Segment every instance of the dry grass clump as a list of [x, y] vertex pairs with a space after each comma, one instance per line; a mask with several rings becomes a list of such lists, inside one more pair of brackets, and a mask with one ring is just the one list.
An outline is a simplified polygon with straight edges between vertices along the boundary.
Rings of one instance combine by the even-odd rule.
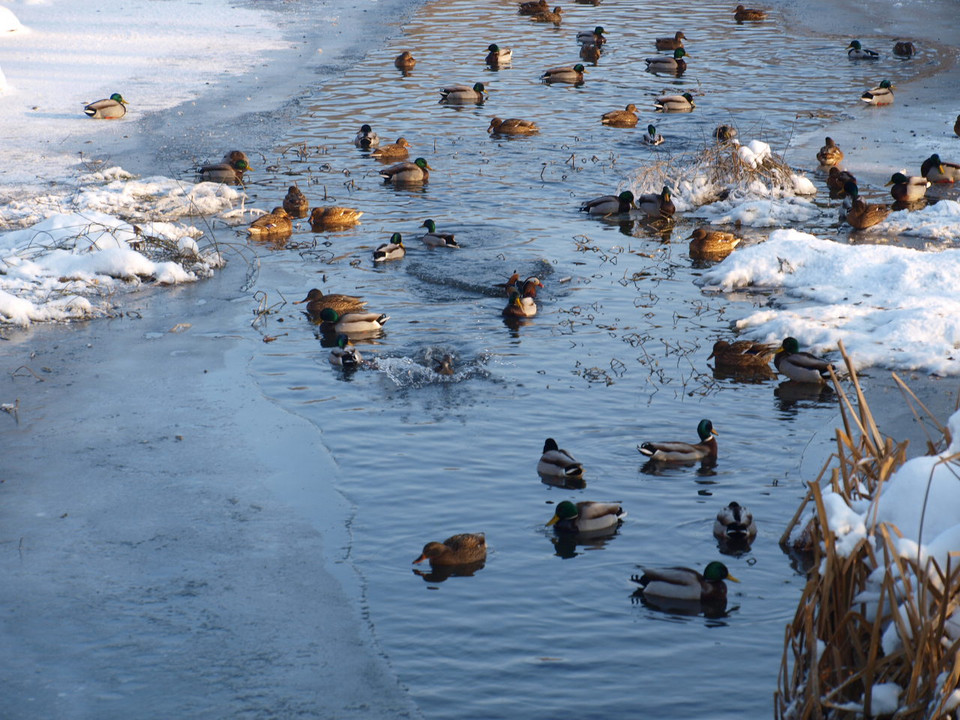
[[[793, 622], [788, 626], [775, 704], [775, 716], [784, 719], [871, 717], [872, 691], [880, 684], [893, 683], [900, 687], [898, 718], [948, 718], [950, 697], [960, 682], [960, 640], [945, 631], [945, 625], [960, 603], [960, 557], [940, 569], [933, 560], [921, 566], [919, 559], [903, 557], [894, 544], [901, 535], [895, 526], [876, 522], [847, 556], [839, 554], [833, 535], [828, 531], [823, 495], [827, 487], [849, 502], [873, 498], [906, 459], [906, 444], [881, 435], [861, 391], [855, 371], [841, 347], [855, 389], [855, 403], [834, 380], [841, 402], [843, 428], [836, 431], [837, 449], [811, 489], [783, 538], [807, 536], [814, 561]], [[911, 638], [884, 655], [883, 634], [895, 622], [900, 639]], [[813, 520], [799, 533], [798, 520], [810, 502], [815, 506]], [[915, 395], [894, 375], [908, 402], [915, 403], [932, 419]], [[868, 579], [878, 567], [884, 571], [877, 601], [877, 574], [869, 584]], [[871, 600], [856, 597], [867, 590], [873, 594]]]

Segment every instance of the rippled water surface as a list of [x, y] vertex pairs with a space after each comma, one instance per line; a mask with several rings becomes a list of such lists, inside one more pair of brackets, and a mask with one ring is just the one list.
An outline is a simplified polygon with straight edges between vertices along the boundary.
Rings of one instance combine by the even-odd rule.
[[[846, 60], [846, 36], [804, 38], [778, 21], [736, 25], [729, 4], [696, 3], [678, 16], [674, 3], [606, 2], [598, 7], [567, 4], [562, 27], [531, 23], [506, 2], [482, 8], [462, 0], [446, 0], [420, 8], [393, 43], [318, 86], [279, 161], [256, 175], [249, 191], [259, 207], [276, 206], [289, 184], [297, 182], [314, 205], [341, 203], [364, 210], [363, 225], [342, 233], [314, 235], [303, 223], [286, 246], [265, 254], [258, 287], [271, 303], [302, 298], [309, 287], [363, 295], [373, 309], [391, 315], [382, 338], [356, 344], [377, 365], [347, 375], [334, 368], [299, 309], [286, 304], [267, 317], [261, 329], [278, 340], [265, 346], [253, 365], [265, 394], [316, 424], [340, 469], [339, 478], [315, 477], [312, 482], [335, 482], [355, 505], [350, 556], [365, 579], [369, 615], [380, 643], [427, 718], [763, 717], [770, 714], [784, 631], [803, 583], [776, 542], [829, 449], [836, 408], [830, 397], [781, 389], [775, 379], [747, 383], [715, 378], [706, 359], [716, 338], [730, 338], [729, 319], [768, 297], [704, 295], [694, 283], [703, 268], [686, 256], [692, 223], [681, 218], [665, 232], [589, 219], [576, 211], [581, 201], [614, 191], [635, 169], [703, 146], [718, 123], [735, 123], [745, 141], [758, 137], [783, 152], [793, 136], [863, 112], [858, 95], [886, 76], [899, 83], [935, 64], [934, 49], [907, 63], [887, 56], [873, 64]], [[632, 601], [629, 577], [639, 563], [700, 568], [721, 556], [710, 532], [717, 511], [733, 499], [753, 509], [761, 531], [751, 553], [723, 558], [742, 583], [733, 586], [725, 617], [669, 615]], [[545, 526], [556, 502], [567, 499], [620, 500], [630, 515], [614, 537], [588, 545], [564, 547]], [[403, 135], [435, 170], [423, 189], [394, 189], [379, 182], [377, 162], [352, 146], [353, 133], [366, 121], [389, 143]], [[410, 569], [424, 542], [468, 531], [485, 531], [491, 549], [486, 566], [471, 577], [423, 578]], [[688, 466], [646, 473], [635, 445], [642, 440], [695, 440], [697, 422], [710, 417], [720, 433], [720, 460], [712, 471]], [[605, 27], [609, 47], [582, 87], [542, 85], [537, 78], [546, 67], [577, 62], [576, 30]], [[577, 491], [545, 486], [534, 472], [544, 440], [551, 435], [585, 463], [587, 487]], [[543, 279], [539, 314], [517, 328], [499, 314], [506, 301], [493, 286], [515, 271]], [[681, 79], [645, 73], [642, 58], [654, 55], [653, 38], [682, 30], [688, 35], [689, 69]], [[640, 145], [640, 131], [602, 127], [598, 116], [632, 102], [668, 139], [659, 150]], [[491, 89], [487, 105], [455, 108], [437, 104], [439, 86], [476, 81]], [[485, 131], [492, 115], [536, 120], [542, 133], [521, 139], [493, 139]], [[691, 114], [655, 115], [652, 99], [663, 91], [693, 91], [698, 107]], [[432, 250], [419, 243], [420, 225], [427, 217], [458, 236], [462, 250]], [[399, 231], [409, 245], [405, 260], [373, 266], [370, 250]], [[482, 63], [490, 42], [515, 49], [513, 66], [492, 73]], [[455, 375], [439, 376], [424, 365], [446, 351], [455, 357]], [[406, 48], [420, 61], [406, 78], [391, 63]], [[788, 162], [811, 169], [815, 160], [786, 152]], [[892, 47], [893, 38], [862, 38], [866, 46]]]

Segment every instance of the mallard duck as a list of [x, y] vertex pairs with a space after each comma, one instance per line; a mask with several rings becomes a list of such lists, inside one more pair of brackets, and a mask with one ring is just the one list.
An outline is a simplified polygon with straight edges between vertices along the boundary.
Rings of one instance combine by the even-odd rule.
[[530, 16], [532, 21], [539, 22], [549, 22], [557, 26], [561, 25], [563, 10], [558, 6], [551, 11], [547, 10], [542, 10], [535, 13]]
[[604, 113], [601, 117], [601, 124], [617, 127], [634, 127], [638, 124], [637, 108], [632, 102], [626, 106], [624, 110], [615, 110]]
[[603, 216], [629, 213], [631, 209], [636, 207], [634, 200], [634, 194], [630, 191], [624, 191], [615, 196], [611, 195], [601, 196], [588, 201], [581, 205], [580, 212], [586, 212], [592, 215], [599, 215]]
[[232, 162], [226, 162], [201, 166], [198, 170], [198, 175], [202, 181], [213, 182], [232, 185], [242, 185], [245, 172], [250, 170], [248, 163], [244, 160], [240, 159]]
[[549, 84], [556, 83], [583, 84], [584, 80], [585, 67], [579, 63], [573, 66], [563, 66], [551, 68], [545, 71], [541, 76], [542, 81]]
[[647, 132], [642, 137], [642, 142], [645, 144], [655, 146], [662, 144], [664, 141], [664, 137], [658, 133], [656, 127], [650, 123], [647, 128]]
[[746, 8], [742, 5], [738, 5], [735, 10], [735, 21], [739, 23], [746, 21], [758, 21], [766, 19], [767, 15], [767, 11], [756, 9]]
[[908, 177], [900, 171], [892, 175], [890, 180], [884, 185], [891, 186], [891, 195], [896, 201], [908, 203], [922, 199], [925, 196], [927, 188], [932, 184], [924, 177], [914, 176]]
[[717, 442], [715, 437], [716, 433], [710, 420], [702, 419], [696, 428], [701, 442], [697, 444], [676, 441], [660, 442], [645, 442], [638, 446], [639, 452], [655, 461], [662, 462], [693, 462], [707, 460], [716, 460], [718, 449]]
[[420, 184], [428, 182], [429, 176], [429, 172], [431, 169], [424, 158], [417, 158], [413, 163], [407, 162], [402, 162], [394, 164], [384, 169], [379, 172], [380, 176], [384, 178], [384, 183], [392, 183], [396, 185]]
[[349, 312], [342, 315], [333, 308], [327, 307], [320, 311], [319, 317], [321, 321], [319, 325], [323, 332], [334, 332], [347, 335], [371, 333], [380, 331], [389, 318], [389, 315], [366, 312]]
[[249, 159], [245, 152], [240, 150], [232, 150], [225, 153], [221, 162], [231, 164], [241, 160], [247, 163], [247, 171], [254, 170], [250, 165]]
[[293, 302], [294, 305], [307, 304], [305, 312], [312, 319], [320, 319], [321, 312], [326, 308], [331, 308], [341, 315], [363, 311], [367, 302], [356, 296], [340, 294], [324, 294], [319, 288], [312, 288], [303, 300]]
[[526, 318], [535, 316], [538, 310], [537, 306], [533, 298], [523, 298], [517, 290], [513, 290], [509, 295], [508, 304], [502, 311], [502, 315], [506, 317], [511, 317]]
[[436, 361], [433, 368], [435, 373], [446, 376], [451, 376], [455, 374], [453, 366], [453, 357], [448, 353], [443, 355], [440, 359]]
[[500, 65], [510, 64], [512, 60], [512, 50], [508, 49], [504, 50], [500, 49], [497, 44], [490, 44], [488, 47], [488, 53], [484, 62], [492, 67], [497, 67]]
[[692, 259], [707, 259], [711, 260], [722, 259], [731, 253], [742, 240], [729, 233], [718, 231], [709, 231], [703, 228], [696, 228], [689, 237], [689, 254]]
[[365, 213], [355, 209], [339, 206], [315, 207], [310, 216], [309, 221], [314, 232], [320, 232], [326, 230], [350, 227], [359, 223], [359, 218]]
[[578, 479], [583, 477], [583, 466], [567, 451], [559, 448], [554, 438], [547, 438], [544, 444], [542, 453], [537, 466], [537, 471], [541, 476], [560, 477], [571, 479]]
[[797, 339], [792, 337], [786, 337], [774, 357], [774, 365], [779, 373], [796, 382], [824, 384], [830, 380], [830, 372], [832, 365], [828, 362], [810, 353], [800, 351]]
[[306, 216], [309, 211], [309, 203], [307, 199], [300, 189], [296, 186], [290, 186], [286, 195], [283, 201], [283, 207], [287, 214], [294, 218], [301, 218]]
[[766, 369], [777, 351], [778, 346], [771, 344], [760, 343], [744, 340], [736, 341], [732, 343], [719, 339], [714, 345], [708, 360], [713, 359], [718, 369], [735, 370], [748, 370], [760, 368]]
[[261, 216], [252, 222], [246, 231], [252, 236], [250, 237], [275, 239], [288, 235], [292, 232], [292, 219], [282, 207], [275, 207], [271, 212]]
[[702, 575], [696, 571], [685, 567], [653, 568], [641, 567], [642, 575], [632, 575], [631, 580], [641, 585], [644, 597], [704, 602], [716, 602], [726, 599], [727, 589], [723, 580], [740, 581], [730, 574], [728, 568], [722, 563], [714, 561], [706, 566]]
[[114, 93], [109, 98], [96, 101], [89, 104], [84, 107], [84, 112], [90, 119], [118, 119], [123, 117], [126, 113], [126, 102], [120, 93]]
[[[938, 183], [951, 183], [960, 181], [960, 164], [941, 161], [939, 154], [935, 153], [923, 162], [921, 166], [921, 175], [931, 182]], [[958, 124], [960, 124], [960, 118], [958, 118]]]
[[684, 93], [680, 95], [669, 95], [661, 96], [655, 99], [655, 110], [663, 112], [689, 112], [693, 110], [695, 105], [693, 97], [690, 93]]
[[438, 102], [444, 104], [456, 105], [469, 104], [483, 104], [486, 98], [487, 92], [484, 87], [483, 83], [476, 82], [472, 87], [464, 85], [456, 85], [443, 88], [440, 89], [441, 98]]
[[403, 160], [409, 156], [408, 148], [412, 146], [405, 138], [399, 137], [395, 143], [386, 145], [379, 147], [371, 152], [371, 156], [379, 160]]
[[856, 185], [856, 179], [852, 174], [847, 171], [841, 171], [838, 167], [834, 166], [830, 168], [826, 181], [826, 184], [831, 198], [842, 198], [846, 196], [845, 185], [849, 183]]
[[355, 146], [361, 149], [371, 149], [379, 145], [380, 139], [376, 132], [374, 132], [369, 124], [363, 124], [354, 139]]
[[437, 232], [435, 223], [432, 219], [428, 219], [420, 226], [428, 230], [421, 238], [423, 243], [432, 247], [441, 247], [458, 248], [460, 247], [456, 241], [454, 235], [450, 233], [443, 233]]
[[620, 524], [627, 513], [622, 508], [619, 503], [606, 503], [590, 501], [583, 501], [575, 504], [570, 501], [563, 501], [558, 504], [554, 515], [545, 525], [554, 526], [556, 532], [573, 534], [594, 532], [612, 528]]
[[601, 26], [596, 26], [594, 30], [579, 31], [577, 35], [577, 42], [582, 45], [594, 45], [600, 47], [607, 41], [604, 35], [604, 28]]
[[519, 3], [518, 14], [523, 15], [533, 15], [544, 12], [548, 12], [550, 8], [548, 4], [547, 0], [535, 0], [533, 1], [523, 2]]
[[674, 51], [672, 56], [658, 56], [646, 58], [645, 62], [647, 66], [646, 70], [655, 73], [667, 73], [680, 74], [684, 72], [687, 66], [684, 57], [689, 57], [684, 48], [678, 48]]
[[400, 259], [404, 256], [406, 251], [402, 241], [402, 237], [400, 233], [393, 233], [389, 241], [378, 246], [373, 252], [373, 258], [374, 262], [382, 262], [392, 260]]
[[600, 47], [596, 45], [582, 45], [579, 51], [579, 55], [581, 59], [594, 65], [597, 65], [602, 53], [602, 51]]
[[668, 219], [672, 217], [675, 212], [675, 206], [671, 199], [671, 194], [668, 188], [664, 186], [660, 194], [653, 193], [645, 194], [636, 199], [636, 207], [649, 217], [654, 218], [663, 218]]
[[889, 80], [882, 80], [878, 86], [870, 90], [864, 92], [861, 96], [861, 100], [868, 104], [880, 106], [893, 104], [894, 100], [893, 87]]
[[516, 118], [501, 119], [497, 117], [493, 117], [487, 130], [488, 133], [498, 135], [527, 135], [539, 133], [539, 127], [535, 122]]
[[337, 338], [337, 346], [330, 351], [329, 360], [331, 364], [342, 367], [346, 369], [352, 369], [358, 367], [362, 361], [362, 357], [358, 350], [350, 344], [349, 337], [345, 334], [340, 334]]
[[916, 51], [915, 47], [912, 42], [906, 41], [899, 41], [895, 43], [893, 51], [895, 56], [907, 58], [912, 57]]
[[718, 125], [714, 130], [712, 134], [715, 139], [720, 143], [724, 143], [731, 142], [738, 134], [738, 130], [734, 127], [727, 125]]
[[863, 48], [858, 40], [852, 40], [847, 48], [848, 52], [848, 58], [856, 60], [864, 59], [875, 60], [880, 57], [878, 52], [869, 49]]
[[682, 31], [677, 31], [674, 37], [656, 38], [655, 43], [656, 49], [664, 51], [673, 50], [684, 47], [683, 41], [686, 37]]
[[413, 55], [408, 51], [405, 50], [398, 55], [395, 59], [394, 64], [396, 68], [405, 71], [413, 70], [417, 62]]
[[441, 542], [430, 542], [423, 546], [422, 553], [412, 564], [418, 564], [426, 560], [433, 566], [463, 565], [484, 562], [487, 555], [487, 548], [484, 533], [466, 533], [452, 536]]
[[822, 146], [816, 156], [821, 166], [828, 167], [839, 165], [842, 162], [844, 155], [842, 151], [831, 137], [826, 137], [824, 146]]
[[856, 229], [866, 229], [883, 221], [891, 213], [891, 208], [882, 204], [869, 204], [860, 199], [858, 187], [855, 183], [848, 183], [843, 187], [846, 195], [845, 203], [849, 203], [849, 207], [842, 216], [845, 221]]
[[757, 528], [751, 512], [736, 502], [732, 502], [726, 507], [721, 509], [716, 516], [713, 533], [716, 538], [730, 542], [751, 543], [756, 538]]

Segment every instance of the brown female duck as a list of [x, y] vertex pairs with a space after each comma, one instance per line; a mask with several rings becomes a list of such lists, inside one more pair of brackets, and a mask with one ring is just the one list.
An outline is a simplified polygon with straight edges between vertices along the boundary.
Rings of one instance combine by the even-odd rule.
[[817, 159], [822, 167], [826, 167], [837, 166], [843, 159], [844, 155], [842, 151], [831, 137], [825, 137], [825, 143], [817, 154]]
[[294, 186], [290, 186], [286, 195], [283, 201], [283, 208], [292, 218], [303, 218], [309, 213], [309, 203], [306, 197], [298, 187]]
[[315, 232], [345, 228], [353, 226], [359, 223], [359, 218], [363, 215], [363, 211], [340, 206], [315, 207], [310, 216], [311, 229]]
[[306, 303], [306, 314], [313, 319], [319, 319], [321, 312], [326, 308], [330, 308], [343, 315], [353, 312], [361, 312], [368, 303], [357, 296], [331, 293], [325, 295], [319, 288], [312, 288], [303, 300], [293, 302], [294, 306]]
[[705, 260], [721, 260], [731, 253], [742, 240], [729, 233], [718, 231], [709, 231], [704, 228], [696, 228], [689, 237], [690, 242], [689, 249], [689, 254], [692, 259]]
[[429, 542], [424, 546], [421, 555], [412, 562], [418, 564], [426, 560], [433, 566], [463, 565], [485, 561], [487, 553], [484, 533], [466, 533], [452, 536], [441, 542]]
[[631, 103], [626, 106], [624, 110], [616, 110], [605, 113], [601, 116], [601, 123], [605, 125], [628, 128], [637, 126], [638, 121], [638, 117], [635, 104]]

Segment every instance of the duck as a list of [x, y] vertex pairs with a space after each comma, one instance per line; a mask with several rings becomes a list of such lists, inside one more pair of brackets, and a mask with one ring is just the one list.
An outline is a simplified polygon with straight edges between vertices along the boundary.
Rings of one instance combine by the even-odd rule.
[[246, 162], [248, 166], [247, 170], [252, 170], [249, 159], [245, 152], [240, 150], [233, 150], [225, 153], [221, 162], [225, 163], [232, 164], [240, 160]]
[[826, 181], [826, 184], [831, 198], [842, 198], [846, 196], [845, 187], [847, 183], [856, 184], [856, 177], [847, 171], [841, 171], [836, 165], [830, 168]]
[[394, 61], [395, 68], [405, 71], [409, 71], [415, 68], [417, 61], [411, 53], [405, 50], [398, 55]]
[[689, 57], [684, 48], [678, 48], [674, 51], [672, 56], [661, 56], [649, 57], [645, 59], [646, 70], [655, 73], [666, 73], [681, 74], [686, 71], [687, 65], [683, 57]]
[[499, 135], [531, 135], [539, 132], [539, 127], [535, 122], [523, 119], [515, 118], [501, 119], [497, 117], [493, 117], [487, 130], [488, 134]]
[[847, 183], [844, 187], [844, 191], [847, 196], [845, 202], [849, 202], [849, 207], [841, 217], [855, 229], [865, 229], [873, 226], [883, 221], [890, 214], [891, 210], [888, 206], [881, 204], [869, 204], [860, 199], [858, 187], [855, 183]]
[[915, 46], [909, 41], [899, 41], [895, 43], [893, 51], [895, 56], [907, 58], [912, 57], [916, 52]]
[[525, 318], [534, 317], [537, 313], [538, 309], [533, 298], [525, 298], [515, 289], [510, 292], [507, 305], [502, 311], [502, 315], [506, 317]]
[[444, 104], [454, 105], [469, 104], [483, 104], [486, 98], [487, 92], [484, 87], [483, 83], [477, 82], [472, 87], [464, 85], [456, 85], [443, 88], [440, 89], [441, 98], [438, 102]]
[[541, 80], [547, 84], [556, 83], [583, 84], [584, 80], [585, 67], [579, 63], [573, 66], [561, 66], [548, 69], [541, 76]]
[[359, 366], [362, 360], [362, 356], [356, 348], [351, 345], [347, 335], [342, 333], [337, 336], [337, 346], [330, 351], [329, 360], [331, 364], [342, 367], [346, 369], [353, 369]]
[[459, 244], [457, 243], [453, 234], [437, 232], [435, 222], [431, 219], [426, 219], [421, 227], [426, 228], [427, 232], [421, 238], [423, 243], [432, 247], [439, 247], [460, 248]]
[[829, 362], [810, 353], [800, 351], [798, 339], [791, 337], [786, 337], [774, 357], [774, 365], [779, 373], [796, 382], [823, 384], [830, 381], [830, 371], [833, 367]]
[[379, 262], [400, 259], [404, 256], [406, 251], [402, 241], [402, 237], [400, 233], [393, 233], [389, 241], [378, 246], [373, 252], [373, 262]]
[[635, 104], [631, 103], [626, 106], [624, 110], [615, 110], [604, 113], [601, 117], [601, 124], [617, 127], [635, 127], [638, 122], [637, 109]]
[[563, 12], [561, 7], [557, 6], [552, 11], [544, 9], [535, 13], [530, 16], [532, 21], [539, 22], [548, 22], [552, 23], [556, 26], [560, 25], [562, 21], [562, 16]]
[[309, 221], [314, 232], [349, 227], [359, 223], [359, 218], [365, 213], [356, 209], [339, 206], [314, 207], [310, 216]]
[[488, 53], [484, 62], [494, 68], [500, 65], [510, 64], [512, 60], [512, 50], [508, 49], [504, 50], [500, 49], [497, 44], [490, 44], [488, 47]]
[[742, 240], [730, 233], [718, 231], [709, 231], [701, 227], [695, 229], [689, 237], [689, 254], [692, 259], [706, 259], [710, 260], [721, 259], [730, 254]]
[[719, 511], [714, 524], [713, 533], [718, 540], [751, 544], [757, 535], [757, 527], [751, 512], [735, 501], [730, 503]]
[[893, 198], [899, 202], [909, 203], [922, 199], [926, 194], [926, 190], [932, 183], [925, 177], [915, 176], [907, 177], [903, 172], [897, 172], [892, 175], [890, 179], [885, 185], [892, 186], [890, 191]]
[[523, 15], [534, 15], [543, 12], [548, 12], [550, 9], [547, 0], [534, 0], [526, 2], [519, 2], [518, 14]]
[[596, 26], [593, 31], [587, 30], [578, 32], [577, 37], [577, 42], [582, 45], [594, 45], [600, 47], [606, 42], [603, 26]]
[[647, 126], [647, 132], [642, 137], [642, 142], [647, 145], [656, 146], [662, 144], [664, 141], [664, 137], [658, 133], [656, 127], [651, 124]]
[[517, 290], [521, 297], [521, 304], [527, 307], [533, 306], [534, 313], [536, 311], [535, 298], [537, 293], [537, 289], [543, 287], [543, 283], [535, 276], [530, 276], [522, 283]]
[[497, 283], [492, 286], [503, 290], [505, 295], [508, 297], [514, 292], [519, 292], [517, 286], [519, 282], [519, 273], [515, 270], [505, 283]]
[[300, 189], [296, 186], [290, 186], [286, 195], [283, 201], [283, 207], [287, 214], [294, 218], [303, 218], [309, 213], [309, 203], [307, 199]]
[[825, 137], [825, 143], [818, 152], [816, 157], [822, 167], [827, 167], [837, 166], [842, 162], [844, 155], [842, 151], [831, 137]]
[[244, 159], [239, 159], [231, 162], [227, 162], [205, 165], [198, 168], [198, 175], [202, 181], [213, 182], [231, 185], [243, 185], [244, 174], [251, 169], [248, 163]]
[[602, 54], [602, 51], [600, 47], [596, 45], [582, 45], [579, 51], [579, 55], [581, 59], [594, 65], [597, 65]]
[[697, 426], [697, 431], [701, 442], [696, 444], [676, 441], [660, 442], [645, 442], [637, 446], [639, 452], [657, 462], [680, 463], [702, 461], [712, 461], [717, 459], [718, 448], [716, 438], [717, 433], [714, 429], [711, 421], [703, 418]]
[[541, 456], [537, 466], [538, 475], [560, 477], [570, 479], [580, 479], [583, 475], [583, 465], [565, 450], [559, 448], [556, 441], [552, 438], [547, 438], [544, 444]]
[[766, 19], [767, 15], [767, 11], [756, 9], [746, 8], [742, 5], [738, 5], [735, 10], [735, 21], [739, 23], [746, 21], [760, 21]]
[[389, 319], [389, 315], [366, 312], [349, 312], [342, 314], [330, 307], [322, 309], [319, 316], [321, 321], [319, 325], [322, 332], [334, 332], [338, 334], [360, 334], [378, 332]]
[[391, 165], [381, 170], [378, 174], [384, 178], [384, 183], [391, 183], [395, 185], [405, 185], [426, 183], [429, 178], [430, 167], [425, 159], [421, 157], [415, 159], [414, 163], [406, 162], [402, 162]]
[[376, 132], [374, 132], [369, 124], [363, 124], [354, 139], [354, 143], [357, 148], [364, 149], [371, 149], [379, 145], [380, 139]]
[[848, 58], [856, 60], [864, 59], [871, 60], [875, 60], [880, 57], [879, 53], [873, 50], [863, 48], [859, 40], [852, 40], [847, 48], [848, 52]]
[[433, 368], [438, 375], [451, 376], [455, 374], [453, 366], [453, 358], [451, 354], [448, 353], [443, 355], [440, 359], [436, 361]]
[[120, 93], [114, 93], [108, 98], [99, 100], [85, 105], [84, 112], [90, 119], [118, 119], [123, 117], [126, 113], [126, 106], [127, 102]]
[[408, 148], [412, 147], [410, 143], [403, 137], [399, 137], [395, 143], [385, 145], [377, 148], [371, 152], [371, 156], [379, 160], [405, 160], [409, 155]]
[[326, 308], [331, 308], [341, 315], [363, 311], [367, 303], [360, 297], [342, 294], [324, 294], [319, 288], [312, 288], [303, 300], [293, 302], [294, 306], [306, 303], [306, 314], [312, 319], [319, 319], [322, 311]]
[[644, 194], [636, 199], [636, 207], [649, 217], [656, 218], [663, 218], [668, 219], [672, 217], [675, 212], [675, 206], [671, 199], [671, 192], [665, 185], [659, 194], [654, 193]]
[[663, 112], [691, 112], [695, 107], [694, 99], [690, 93], [684, 93], [680, 95], [666, 95], [655, 98], [655, 110]]
[[683, 567], [653, 568], [641, 567], [642, 575], [632, 575], [630, 580], [642, 586], [642, 596], [654, 599], [697, 601], [703, 603], [725, 601], [727, 590], [724, 580], [741, 582], [729, 573], [728, 567], [718, 561], [712, 561], [705, 568], [703, 574], [691, 569]]
[[894, 100], [893, 87], [889, 80], [881, 80], [878, 86], [870, 90], [864, 92], [861, 96], [861, 100], [867, 104], [880, 106], [893, 104]]
[[767, 368], [778, 349], [778, 345], [742, 340], [731, 343], [724, 340], [717, 340], [707, 360], [714, 359], [716, 368], [737, 371]]
[[[921, 165], [921, 175], [932, 183], [951, 183], [960, 181], [960, 164], [941, 161], [939, 154], [935, 153], [925, 160]], [[960, 124], [960, 117], [958, 117], [958, 124]]]
[[582, 501], [575, 504], [570, 501], [562, 501], [557, 505], [554, 516], [547, 522], [546, 526], [554, 526], [556, 532], [573, 534], [594, 532], [617, 527], [623, 520], [627, 514], [619, 503], [607, 503], [591, 501]]
[[248, 234], [252, 237], [262, 239], [274, 239], [289, 235], [292, 231], [292, 220], [283, 207], [275, 207], [271, 212], [261, 216], [253, 221], [247, 229]]
[[629, 213], [631, 209], [636, 207], [633, 193], [630, 191], [624, 191], [616, 195], [607, 195], [598, 197], [583, 203], [579, 209], [582, 212], [586, 212], [591, 215], [597, 215], [604, 216]]
[[957, 118], [954, 125], [954, 131], [957, 136], [960, 136], [960, 114], [958, 114]]
[[674, 50], [684, 47], [683, 40], [687, 38], [682, 31], [677, 31], [674, 37], [655, 38], [655, 43], [656, 49], [661, 51]]
[[424, 545], [421, 555], [412, 564], [418, 564], [426, 560], [433, 566], [465, 565], [485, 562], [487, 555], [487, 548], [484, 533], [465, 533], [452, 536], [441, 542], [430, 542]]
[[723, 124], [716, 127], [711, 135], [720, 143], [725, 143], [733, 141], [738, 136], [738, 131], [735, 127]]

